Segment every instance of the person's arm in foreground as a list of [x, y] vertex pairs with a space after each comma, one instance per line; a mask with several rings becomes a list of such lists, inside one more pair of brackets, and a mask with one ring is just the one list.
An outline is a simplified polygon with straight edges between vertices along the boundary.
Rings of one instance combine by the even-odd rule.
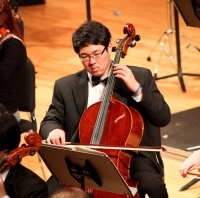
[[187, 173], [188, 173], [195, 169], [199, 166], [200, 166], [200, 150], [196, 151], [194, 151], [183, 163], [180, 168], [180, 174], [184, 177], [188, 176], [187, 175]]

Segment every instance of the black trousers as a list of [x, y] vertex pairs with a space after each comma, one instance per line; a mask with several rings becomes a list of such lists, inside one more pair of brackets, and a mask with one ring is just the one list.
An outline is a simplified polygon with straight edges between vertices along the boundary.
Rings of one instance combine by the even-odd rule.
[[135, 154], [132, 158], [131, 162], [130, 171], [130, 176], [133, 180], [138, 182], [138, 191], [140, 198], [145, 198], [146, 193], [150, 198], [168, 198], [168, 194], [167, 191], [166, 186], [158, 169], [154, 162], [149, 159], [141, 154]]

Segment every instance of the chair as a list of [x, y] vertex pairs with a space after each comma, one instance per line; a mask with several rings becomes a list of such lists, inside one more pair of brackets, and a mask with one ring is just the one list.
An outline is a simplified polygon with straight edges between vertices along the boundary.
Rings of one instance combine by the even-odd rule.
[[[20, 112], [26, 112], [29, 114], [30, 120], [22, 119], [19, 121], [19, 125], [21, 134], [25, 132], [32, 131], [37, 132], [37, 123], [35, 115], [35, 108], [36, 104], [35, 99], [35, 87], [36, 89], [35, 80], [35, 68], [32, 62], [29, 58], [27, 58], [26, 65], [25, 73], [23, 77], [22, 76], [22, 80], [19, 85], [16, 95], [17, 100], [18, 104], [18, 108]], [[38, 154], [38, 158], [40, 165], [41, 163], [41, 168], [44, 179], [46, 179], [45, 173], [42, 162], [39, 155]]]
[[19, 85], [16, 95], [17, 100], [19, 109], [19, 111], [26, 112], [30, 115], [30, 119], [31, 121], [23, 119], [21, 119], [19, 123], [20, 125], [20, 129], [21, 133], [26, 132], [31, 130], [36, 131], [37, 131], [37, 124], [35, 114], [35, 73], [35, 69], [33, 64], [29, 58], [27, 58], [25, 73], [23, 77], [22, 76], [22, 80]]

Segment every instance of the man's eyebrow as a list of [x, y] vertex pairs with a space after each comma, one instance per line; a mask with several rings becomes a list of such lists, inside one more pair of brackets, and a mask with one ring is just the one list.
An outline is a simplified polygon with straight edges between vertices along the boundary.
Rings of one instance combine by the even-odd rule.
[[[92, 54], [97, 52], [101, 50], [100, 49], [96, 49], [96, 50], [92, 52]], [[84, 53], [80, 53], [80, 55], [87, 55], [89, 54], [82, 52]]]

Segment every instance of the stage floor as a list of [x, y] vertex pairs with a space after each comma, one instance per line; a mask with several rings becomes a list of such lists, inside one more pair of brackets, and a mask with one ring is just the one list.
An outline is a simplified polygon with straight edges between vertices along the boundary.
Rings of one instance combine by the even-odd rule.
[[178, 113], [172, 114], [171, 121], [166, 127], [161, 128], [161, 137], [162, 145], [173, 148], [178, 149], [185, 151], [188, 148], [196, 146], [200, 148], [200, 107], [196, 107], [188, 110], [183, 111]]

